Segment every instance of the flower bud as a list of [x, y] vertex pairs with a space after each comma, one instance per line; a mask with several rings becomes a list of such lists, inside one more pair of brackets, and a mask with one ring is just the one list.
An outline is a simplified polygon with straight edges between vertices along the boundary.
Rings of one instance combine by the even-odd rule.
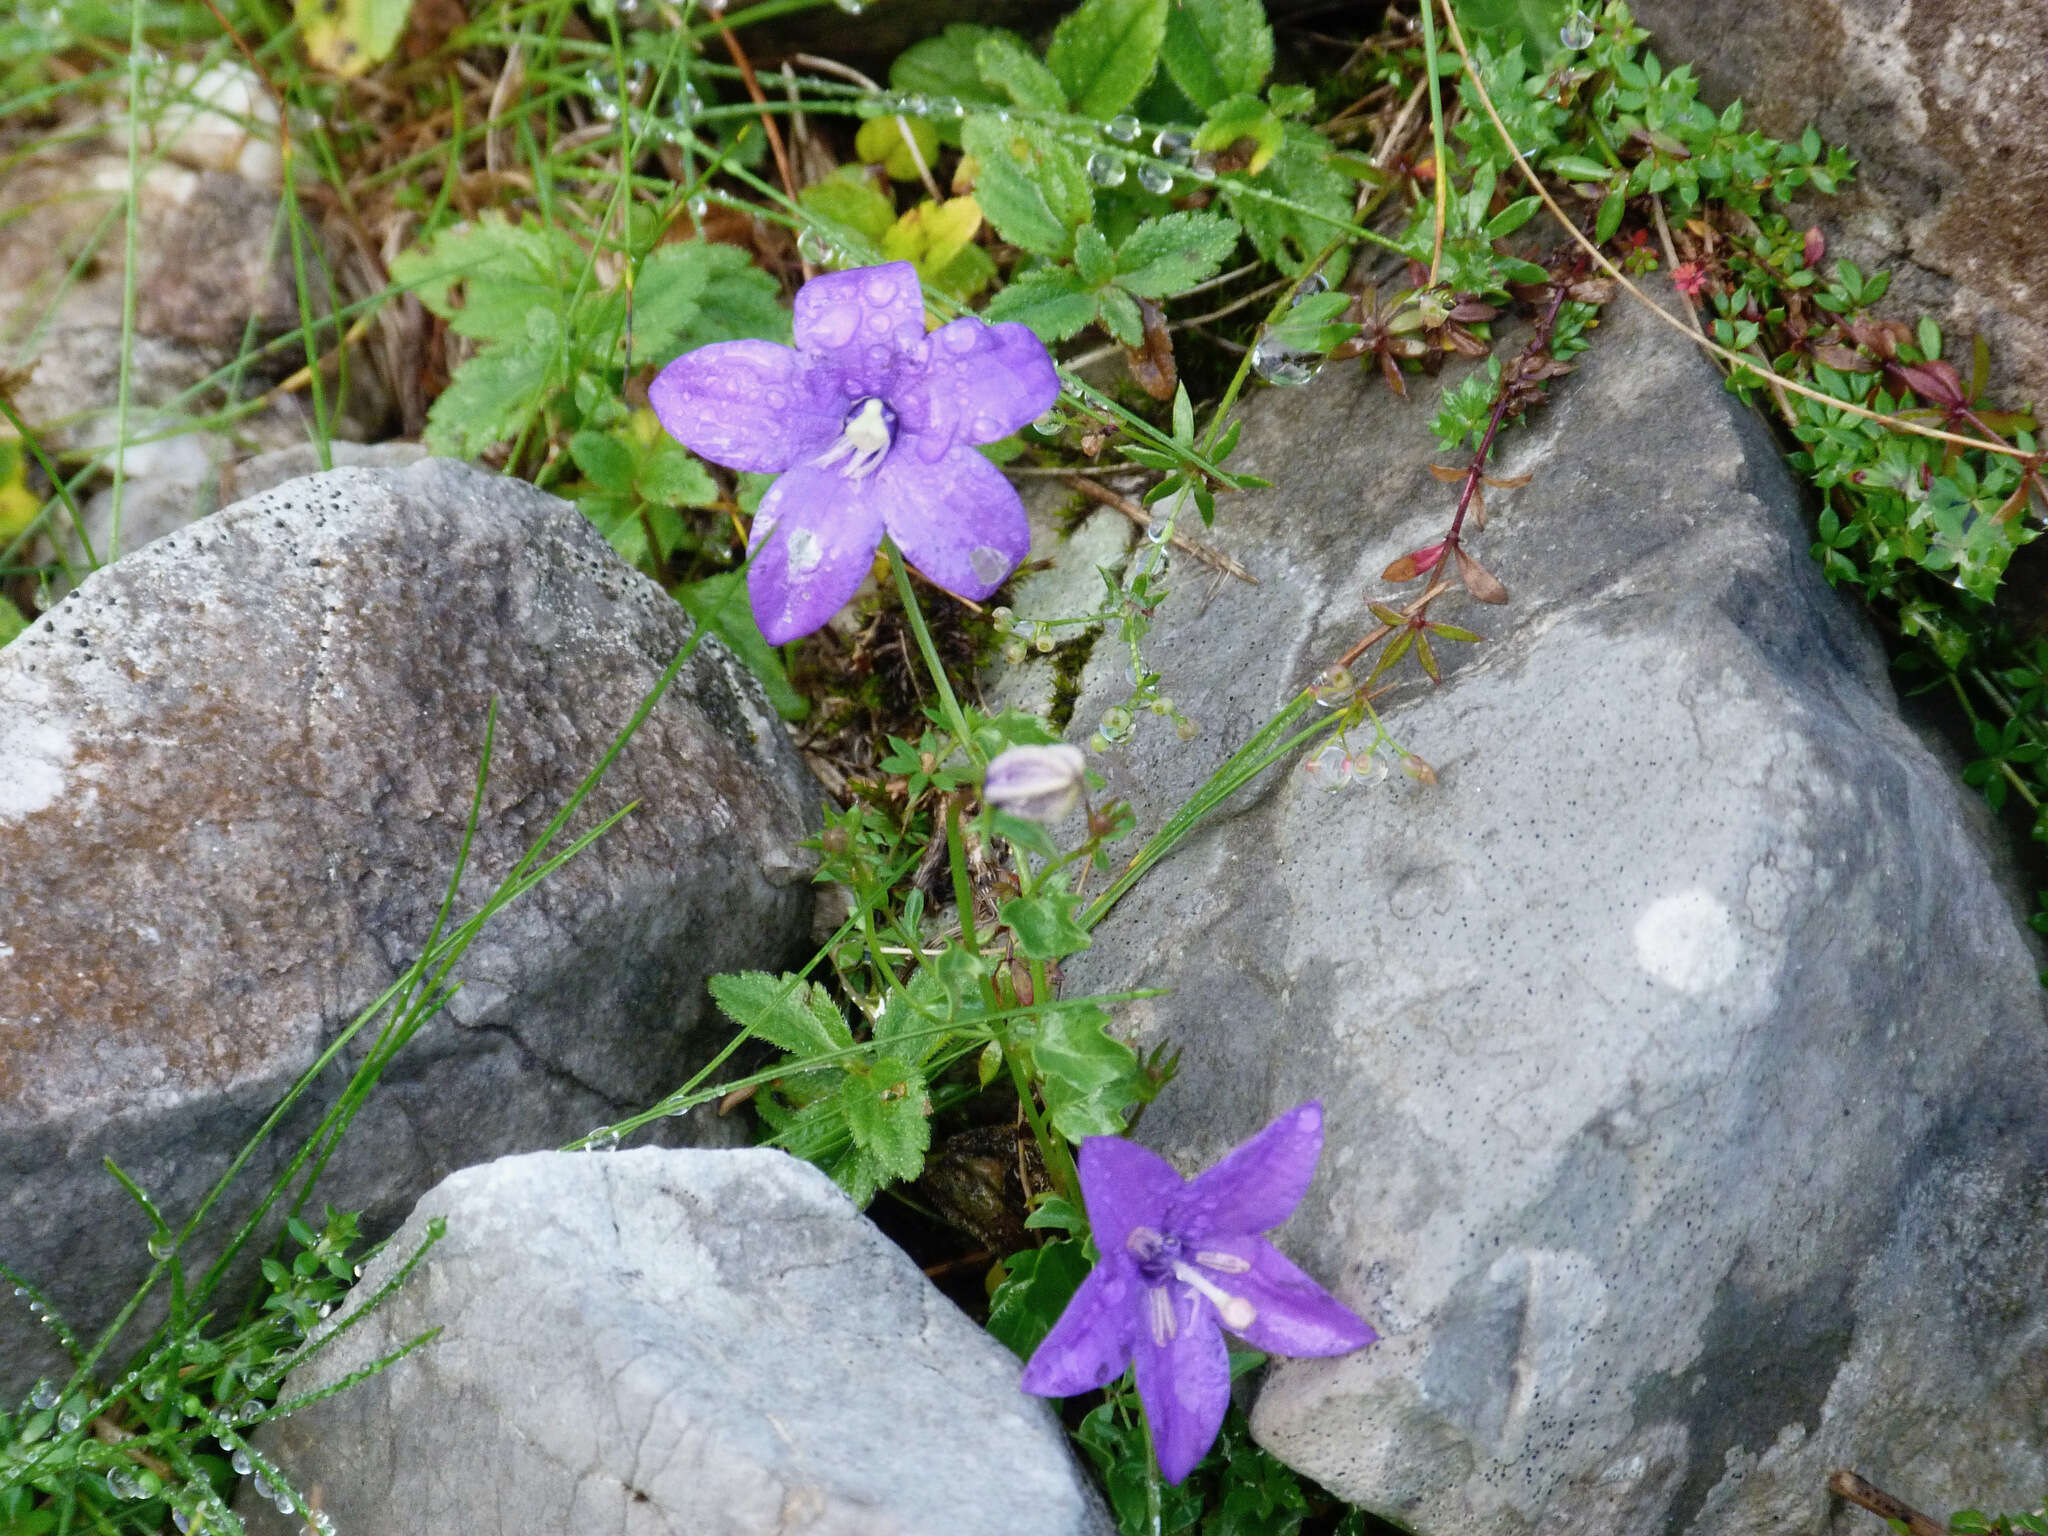
[[1085, 786], [1085, 759], [1080, 749], [1064, 743], [1046, 746], [1018, 746], [1003, 751], [990, 763], [983, 786], [984, 799], [993, 807], [1028, 820], [1054, 824], [1069, 814], [1076, 805]]

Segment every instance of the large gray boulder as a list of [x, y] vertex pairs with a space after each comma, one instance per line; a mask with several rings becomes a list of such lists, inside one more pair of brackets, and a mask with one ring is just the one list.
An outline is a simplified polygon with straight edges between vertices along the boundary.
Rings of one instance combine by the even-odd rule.
[[[673, 1533], [708, 1536], [1109, 1536], [1112, 1528], [1048, 1404], [1018, 1391], [1019, 1361], [963, 1315], [814, 1168], [777, 1151], [645, 1151], [533, 1154], [462, 1171], [431, 1191], [352, 1295], [372, 1295], [443, 1217], [448, 1231], [403, 1290], [286, 1381], [287, 1397], [328, 1386], [433, 1327], [442, 1334], [398, 1365], [277, 1424], [257, 1444], [348, 1533]], [[248, 1497], [242, 1509], [257, 1534], [299, 1528]]]
[[[180, 1223], [262, 1118], [351, 1018], [393, 983], [427, 939], [458, 857], [493, 699], [498, 717], [488, 783], [453, 918], [474, 912], [596, 763], [690, 634], [688, 619], [658, 588], [623, 565], [573, 508], [522, 483], [436, 459], [400, 471], [342, 470], [289, 483], [102, 569], [0, 654], [0, 1259], [42, 1285], [79, 1329], [99, 1328], [147, 1271], [146, 1223], [100, 1166], [111, 1155]], [[454, 1169], [512, 1151], [554, 1146], [657, 1100], [728, 1033], [704, 996], [709, 972], [783, 963], [804, 949], [810, 899], [800, 841], [815, 823], [815, 789], [753, 682], [714, 642], [696, 655], [572, 823], [570, 838], [632, 801], [626, 821], [496, 918], [452, 974], [462, 988], [391, 1066], [330, 1167], [322, 1194], [389, 1230], [425, 1189]], [[366, 1035], [249, 1168], [221, 1214], [239, 1213], [335, 1096]], [[21, 1308], [0, 1311], [0, 1390], [15, 1391], [55, 1364]], [[717, 1120], [667, 1123], [672, 1136], [731, 1139]]]
[[[1142, 1138], [1189, 1168], [1205, 1164], [1287, 1105], [1320, 1096], [1329, 1114], [1323, 1171], [1288, 1233], [1294, 1255], [1387, 1336], [1363, 1354], [1277, 1366], [1252, 1415], [1261, 1442], [1335, 1491], [1427, 1535], [1810, 1536], [1836, 1528], [1824, 1475], [1844, 1464], [1924, 1508], [2032, 1504], [2048, 1481], [2048, 1044], [2037, 964], [1967, 791], [1903, 722], [1866, 616], [1819, 578], [1797, 494], [1768, 435], [1681, 340], [1618, 305], [1554, 403], [1504, 438], [1497, 473], [1534, 472], [1527, 489], [1498, 493], [1474, 549], [1514, 595], [1504, 610], [1454, 602], [1435, 616], [1486, 632], [1484, 646], [1445, 645], [1447, 680], [1382, 701], [1389, 730], [1437, 769], [1434, 789], [1395, 774], [1333, 795], [1290, 768], [1250, 791], [1135, 888], [1066, 970], [1072, 993], [1173, 988], [1126, 1011], [1139, 1043], [1181, 1046], [1180, 1076], [1145, 1116]], [[1452, 501], [1428, 475], [1434, 388], [1405, 405], [1352, 368], [1252, 401], [1238, 461], [1278, 487], [1225, 503], [1210, 538], [1263, 580], [1186, 592], [1160, 610], [1146, 648], [1182, 707], [1212, 729], [1191, 748], [1149, 718], [1104, 772], [1154, 826], [1245, 736], [1369, 628], [1383, 566], [1442, 534]], [[1076, 715], [1082, 730], [1115, 695], [1105, 660]]]

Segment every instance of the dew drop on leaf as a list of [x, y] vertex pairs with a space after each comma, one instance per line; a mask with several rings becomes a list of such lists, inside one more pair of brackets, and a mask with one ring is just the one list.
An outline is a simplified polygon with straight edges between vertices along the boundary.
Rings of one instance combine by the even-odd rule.
[[1090, 156], [1086, 164], [1086, 171], [1090, 180], [1097, 185], [1108, 188], [1120, 185], [1126, 179], [1126, 168], [1124, 162], [1115, 155], [1098, 151]]

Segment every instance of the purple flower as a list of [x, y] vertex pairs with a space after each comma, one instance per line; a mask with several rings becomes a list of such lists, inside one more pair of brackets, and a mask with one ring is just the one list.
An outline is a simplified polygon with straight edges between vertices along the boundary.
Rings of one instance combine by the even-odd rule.
[[1008, 435], [1052, 407], [1060, 386], [1047, 350], [1026, 326], [962, 317], [926, 334], [922, 296], [914, 267], [897, 262], [819, 276], [803, 286], [794, 302], [794, 349], [751, 339], [710, 344], [677, 358], [650, 385], [649, 400], [666, 430], [700, 456], [732, 468], [781, 475], [762, 499], [753, 526], [749, 594], [762, 635], [777, 645], [815, 631], [853, 596], [886, 533], [915, 567], [942, 587], [973, 600], [987, 597], [1029, 552], [1029, 531], [1020, 499], [1003, 474], [973, 447]]
[[990, 805], [1024, 819], [1051, 824], [1063, 820], [1076, 806], [1086, 786], [1086, 759], [1077, 747], [1063, 743], [1012, 747], [998, 754], [988, 765], [982, 793]]
[[1070, 1396], [1109, 1384], [1135, 1359], [1137, 1387], [1149, 1421], [1161, 1470], [1170, 1483], [1180, 1484], [1212, 1445], [1231, 1396], [1224, 1328], [1271, 1355], [1323, 1356], [1347, 1353], [1374, 1342], [1377, 1334], [1259, 1236], [1287, 1219], [1307, 1191], [1323, 1143], [1321, 1104], [1313, 1100], [1285, 1113], [1206, 1172], [1186, 1182], [1158, 1155], [1119, 1137], [1088, 1137], [1080, 1150], [1079, 1169], [1087, 1212], [1102, 1257], [1024, 1369], [1023, 1390], [1041, 1396]]

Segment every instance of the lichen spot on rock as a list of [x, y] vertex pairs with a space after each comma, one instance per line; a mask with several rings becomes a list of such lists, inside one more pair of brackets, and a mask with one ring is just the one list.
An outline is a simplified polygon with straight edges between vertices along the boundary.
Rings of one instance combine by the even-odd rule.
[[1637, 963], [1657, 982], [1689, 995], [1702, 995], [1730, 977], [1741, 963], [1744, 943], [1727, 908], [1706, 890], [1694, 888], [1655, 900], [1635, 923], [1632, 935]]

